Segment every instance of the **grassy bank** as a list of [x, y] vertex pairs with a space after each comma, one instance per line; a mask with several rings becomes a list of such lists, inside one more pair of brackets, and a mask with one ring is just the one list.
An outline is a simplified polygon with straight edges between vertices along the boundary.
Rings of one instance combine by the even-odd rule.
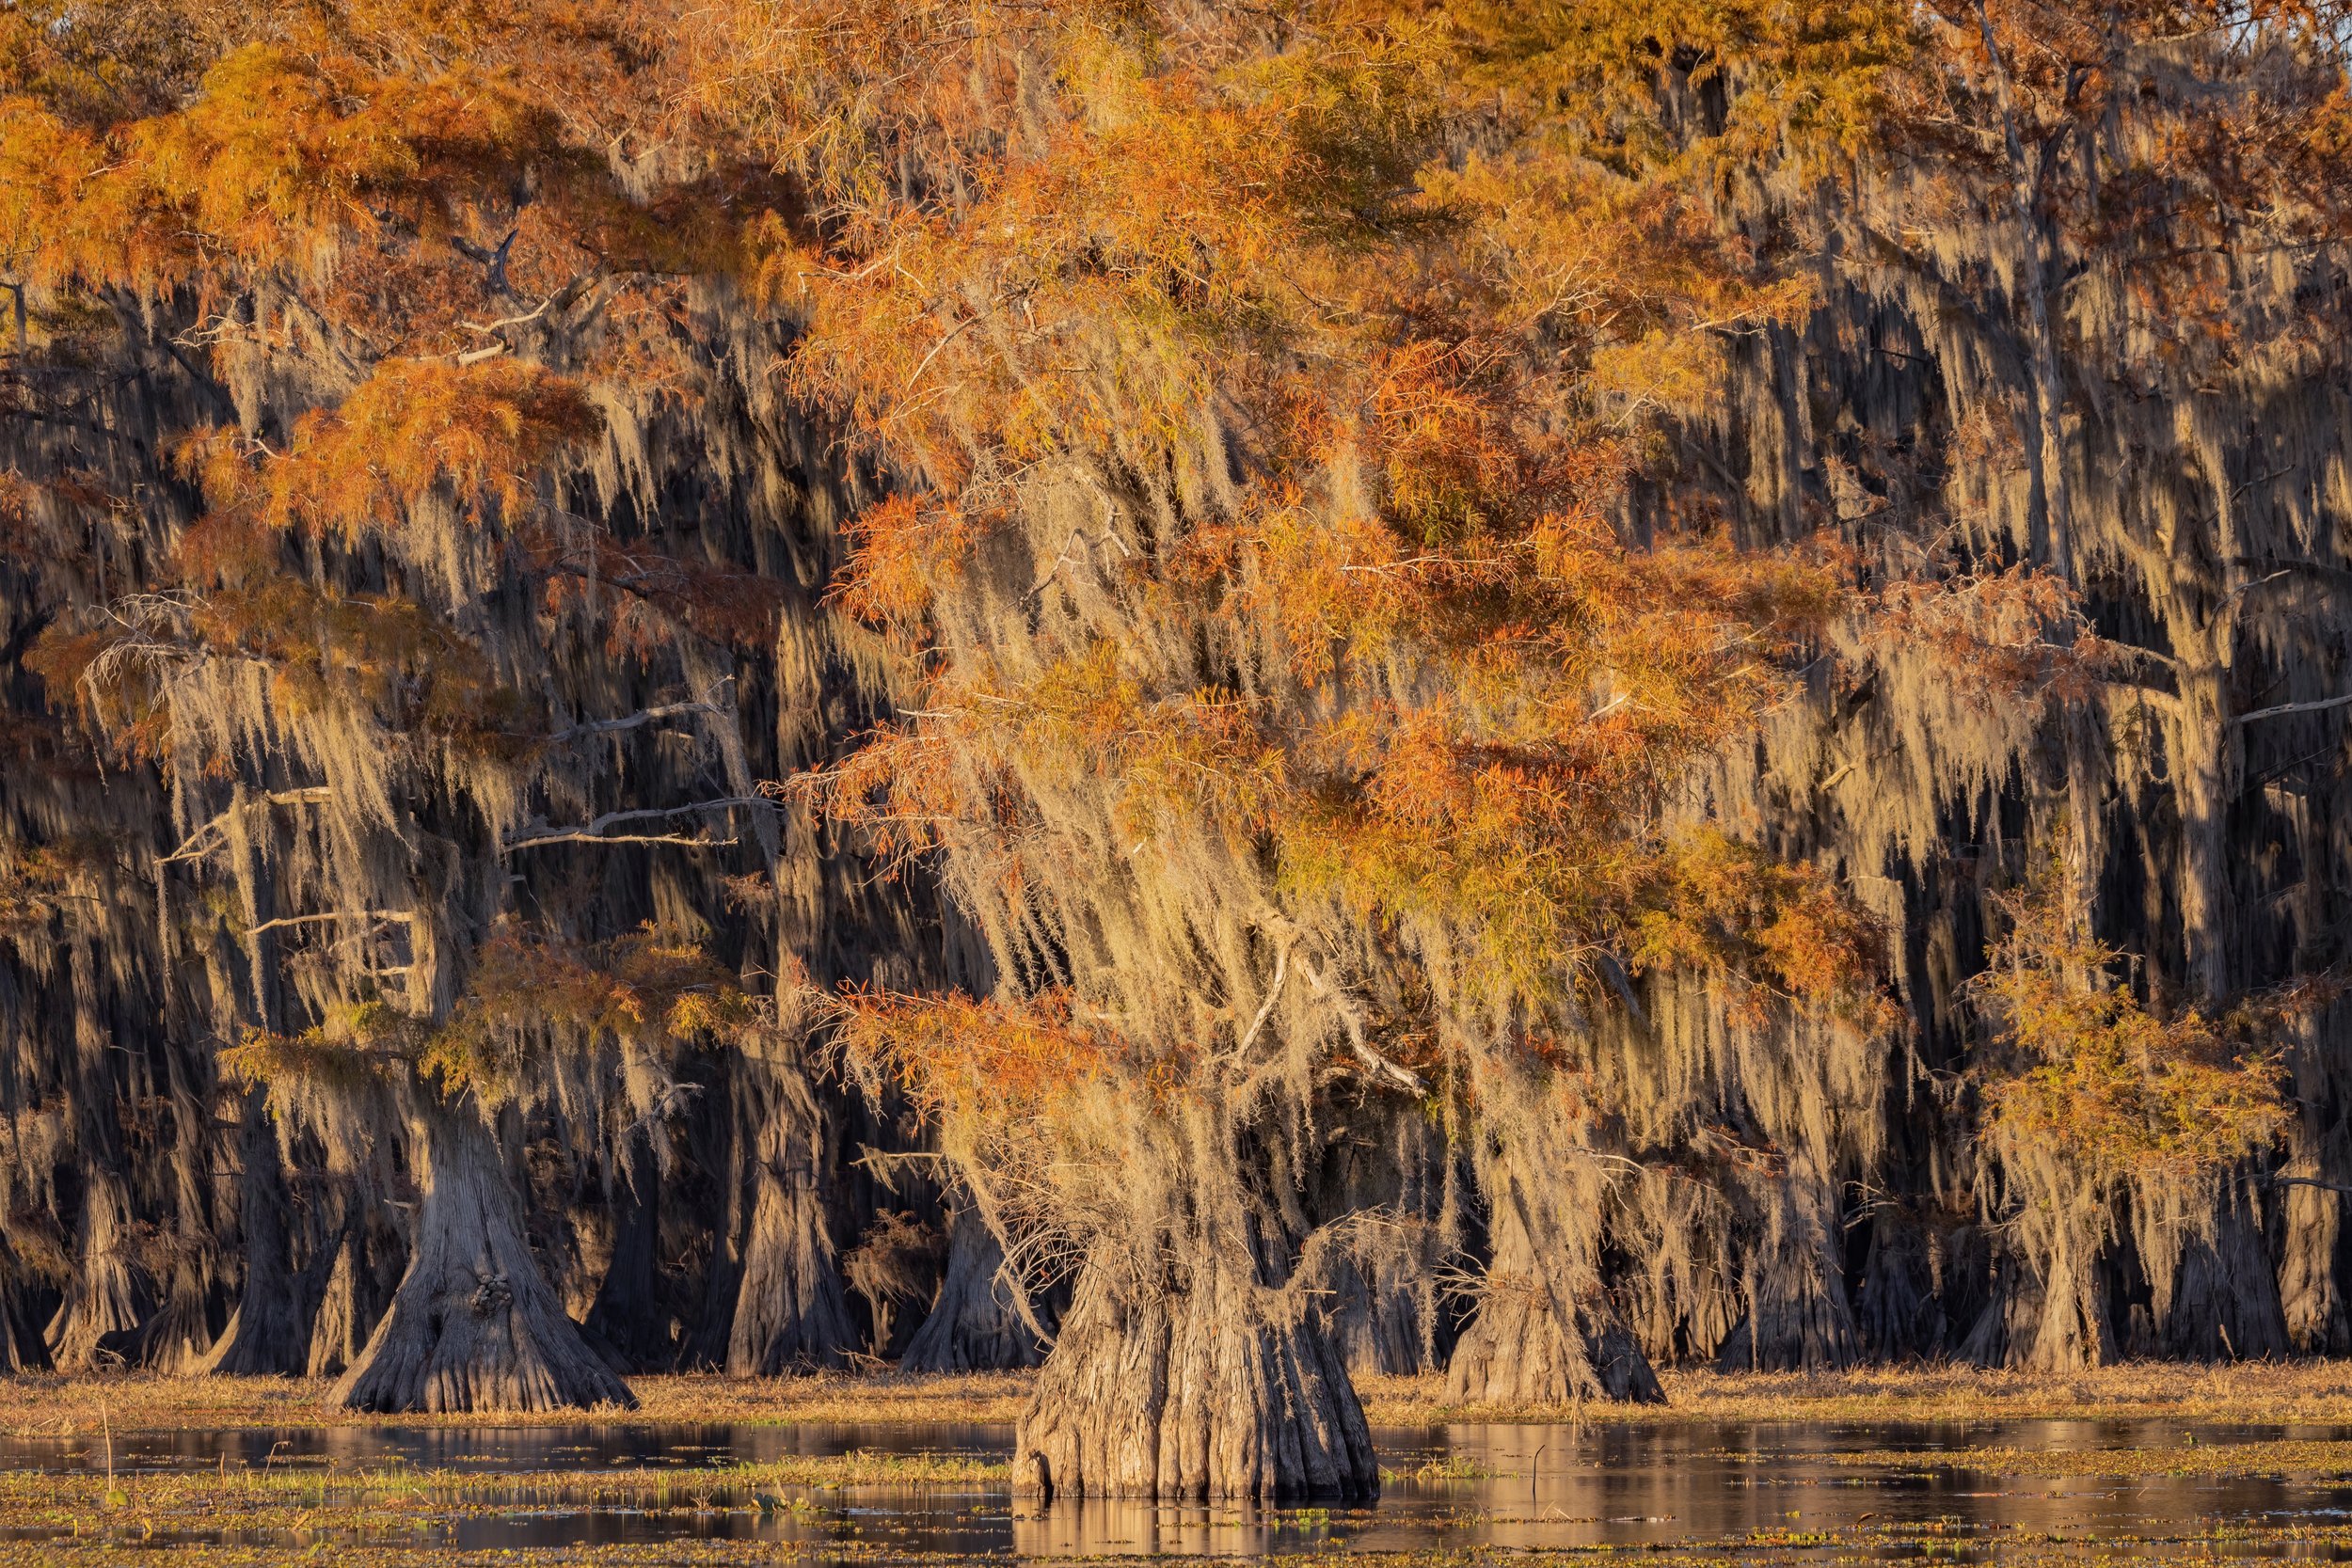
[[[1499, 1407], [1451, 1404], [1438, 1378], [1370, 1378], [1359, 1386], [1375, 1425], [1417, 1426], [1466, 1421], [1527, 1422], [1581, 1418], [1648, 1423], [1700, 1421], [1902, 1421], [2046, 1418], [2160, 1418], [2209, 1424], [2352, 1424], [2352, 1362], [2215, 1365], [2136, 1364], [2059, 1376], [1953, 1368], [1879, 1369], [1842, 1373], [1729, 1375], [1674, 1370], [1662, 1375], [1670, 1402], [1661, 1406]], [[584, 1423], [741, 1423], [754, 1425], [1011, 1423], [1029, 1387], [1025, 1374], [1004, 1373], [922, 1378], [834, 1374], [770, 1381], [675, 1374], [634, 1379], [641, 1407], [532, 1417], [497, 1415], [374, 1417], [327, 1409], [325, 1382], [262, 1378], [168, 1378], [139, 1374], [0, 1379], [0, 1433], [24, 1436], [256, 1428], [296, 1429], [391, 1425], [500, 1426]]]
[[788, 1513], [806, 1510], [816, 1496], [855, 1488], [971, 1490], [1008, 1482], [1005, 1464], [961, 1456], [853, 1454], [693, 1467], [462, 1472], [377, 1463], [349, 1469], [311, 1463], [110, 1474], [102, 1469], [52, 1473], [0, 1470], [0, 1532], [119, 1535], [147, 1539], [186, 1531], [386, 1530], [483, 1514], [539, 1511], [656, 1513]]

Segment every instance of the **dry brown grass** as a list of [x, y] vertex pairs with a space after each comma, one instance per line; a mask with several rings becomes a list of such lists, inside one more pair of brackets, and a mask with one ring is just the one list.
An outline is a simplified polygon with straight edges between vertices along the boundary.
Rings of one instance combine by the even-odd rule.
[[[2045, 1418], [2164, 1418], [2218, 1424], [2352, 1424], [2352, 1362], [2298, 1361], [2213, 1366], [2140, 1363], [2058, 1376], [1947, 1367], [1876, 1369], [1841, 1373], [1732, 1374], [1672, 1369], [1661, 1375], [1670, 1402], [1663, 1406], [1500, 1407], [1449, 1404], [1439, 1379], [1373, 1377], [1359, 1384], [1372, 1422], [1383, 1426], [1602, 1419], [1653, 1424], [1695, 1421], [1896, 1421]], [[375, 1417], [327, 1409], [323, 1381], [255, 1378], [167, 1378], [143, 1374], [0, 1380], [0, 1432], [20, 1434], [145, 1431], [391, 1425], [509, 1426], [576, 1422], [915, 1425], [1012, 1422], [1030, 1386], [1023, 1373], [920, 1377], [838, 1374], [752, 1381], [698, 1374], [633, 1379], [641, 1408], [531, 1416], [505, 1414]]]
[[1550, 1421], [1570, 1417], [1648, 1423], [1708, 1421], [1920, 1421], [2050, 1418], [2162, 1418], [2218, 1424], [2352, 1424], [2352, 1362], [2309, 1361], [2205, 1365], [2135, 1363], [2060, 1375], [1947, 1366], [1877, 1368], [1836, 1373], [1723, 1373], [1689, 1369], [1667, 1370], [1660, 1375], [1669, 1402], [1660, 1406], [1589, 1406], [1574, 1414], [1560, 1407], [1496, 1407], [1448, 1404], [1438, 1378], [1359, 1379], [1359, 1388], [1375, 1425], [1413, 1425], [1462, 1421]]
[[95, 1433], [106, 1425], [119, 1432], [384, 1426], [507, 1426], [589, 1423], [745, 1423], [757, 1425], [1008, 1423], [1015, 1419], [1029, 1385], [1025, 1373], [973, 1374], [916, 1378], [834, 1373], [782, 1379], [734, 1379], [710, 1375], [650, 1375], [630, 1380], [641, 1406], [526, 1415], [508, 1413], [374, 1416], [327, 1408], [326, 1380], [228, 1377], [201, 1378], [127, 1373], [70, 1378], [37, 1376], [0, 1379], [0, 1433], [22, 1435]]

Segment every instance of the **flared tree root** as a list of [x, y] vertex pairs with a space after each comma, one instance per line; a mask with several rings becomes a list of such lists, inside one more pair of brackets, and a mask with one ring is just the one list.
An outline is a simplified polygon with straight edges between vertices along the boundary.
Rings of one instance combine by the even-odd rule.
[[1268, 1290], [1239, 1273], [1195, 1277], [1186, 1287], [1124, 1298], [1095, 1276], [1083, 1279], [1017, 1432], [1013, 1470], [1016, 1493], [1036, 1497], [1109, 1497], [1266, 1501], [1301, 1497], [1363, 1500], [1377, 1496], [1378, 1473], [1367, 1424], [1343, 1361], [1314, 1312], [1289, 1293]]
[[417, 1131], [425, 1180], [415, 1246], [392, 1302], [358, 1357], [329, 1393], [332, 1405], [373, 1412], [533, 1411], [637, 1402], [625, 1383], [592, 1352], [548, 1286], [527, 1244], [519, 1208], [487, 1128], [468, 1110], [435, 1107], [422, 1114]]

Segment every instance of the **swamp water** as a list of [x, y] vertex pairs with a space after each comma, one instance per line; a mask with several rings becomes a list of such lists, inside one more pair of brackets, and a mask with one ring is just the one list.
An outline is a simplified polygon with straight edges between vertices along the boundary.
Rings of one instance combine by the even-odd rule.
[[[431, 1475], [530, 1479], [528, 1500], [422, 1509], [396, 1538], [450, 1549], [528, 1549], [696, 1538], [777, 1541], [821, 1560], [832, 1543], [846, 1556], [1245, 1555], [1271, 1552], [1674, 1546], [1861, 1547], [1867, 1556], [1966, 1560], [1998, 1557], [2005, 1543], [2191, 1538], [2247, 1533], [2229, 1556], [2343, 1557], [2334, 1541], [2279, 1539], [2301, 1526], [2333, 1537], [2352, 1521], [2352, 1481], [2278, 1474], [2019, 1477], [1954, 1464], [1959, 1450], [2086, 1451], [2352, 1439], [2352, 1427], [2200, 1427], [2163, 1421], [1989, 1421], [1922, 1424], [1818, 1422], [1445, 1426], [1375, 1430], [1385, 1483], [1376, 1506], [1278, 1508], [1014, 1501], [1003, 1482], [825, 1486], [746, 1482], [738, 1467], [855, 1454], [992, 1462], [1009, 1457], [1010, 1430], [996, 1426], [551, 1425], [517, 1428], [362, 1428], [121, 1433], [111, 1438], [111, 1466], [123, 1481], [255, 1470], [355, 1480], [354, 1472]], [[308, 1512], [300, 1528], [172, 1528], [151, 1542], [252, 1544], [385, 1538], [383, 1527], [339, 1525], [333, 1502]], [[0, 1437], [0, 1470], [85, 1474], [110, 1462], [95, 1439]], [[594, 1498], [598, 1472], [671, 1472], [655, 1501]], [[54, 1534], [9, 1530], [19, 1543]]]

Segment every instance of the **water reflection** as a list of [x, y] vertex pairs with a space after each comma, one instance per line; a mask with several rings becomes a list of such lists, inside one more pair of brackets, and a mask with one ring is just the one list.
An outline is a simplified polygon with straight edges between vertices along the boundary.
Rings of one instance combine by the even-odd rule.
[[[1928, 1424], [1732, 1423], [1548, 1426], [1461, 1425], [1376, 1433], [1387, 1479], [1377, 1507], [1258, 1509], [1088, 1501], [1043, 1506], [1014, 1502], [1002, 1487], [776, 1489], [738, 1497], [715, 1475], [707, 1494], [685, 1487], [664, 1508], [543, 1505], [437, 1517], [426, 1538], [465, 1549], [529, 1548], [699, 1537], [867, 1544], [948, 1554], [1235, 1556], [1315, 1549], [1406, 1550], [1478, 1545], [1517, 1548], [1726, 1543], [1798, 1535], [1937, 1531], [1957, 1550], [2011, 1540], [2200, 1532], [2220, 1525], [2340, 1521], [2352, 1516], [2352, 1485], [2283, 1478], [2014, 1479], [1953, 1468], [1938, 1456], [1971, 1446], [2070, 1450], [2352, 1436], [2337, 1427], [2194, 1428], [2172, 1422], [2039, 1421]], [[1006, 1456], [1009, 1429], [980, 1425], [613, 1426], [580, 1424], [515, 1428], [393, 1428], [121, 1434], [113, 1445], [118, 1471], [294, 1465], [345, 1469], [402, 1463], [427, 1469], [593, 1475], [596, 1470], [708, 1467], [851, 1453]], [[58, 1470], [103, 1465], [101, 1446], [77, 1437], [0, 1439], [0, 1466]], [[1893, 1449], [1913, 1457], [1900, 1466], [1854, 1467], [1837, 1455]], [[280, 1544], [276, 1533], [211, 1536], [250, 1545]]]

